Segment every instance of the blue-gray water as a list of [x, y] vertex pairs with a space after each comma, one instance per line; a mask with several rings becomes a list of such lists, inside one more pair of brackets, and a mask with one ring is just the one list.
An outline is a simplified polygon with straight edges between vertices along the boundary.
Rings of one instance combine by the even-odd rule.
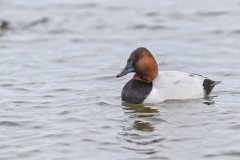
[[[97, 160], [105, 160], [109, 159], [120, 160], [221, 160], [236, 160], [240, 158], [240, 46], [240, 0], [203, 0], [199, 1], [187, 0], [156, 1], [132, 0], [103, 0], [99, 1], [87, 0], [83, 1], [45, 0], [38, 1], [26, 0], [0, 0], [0, 19], [7, 20], [10, 24], [7, 29], [0, 29], [0, 160], [7, 160]], [[160, 70], [177, 70], [201, 74], [222, 82], [213, 92], [214, 97], [212, 102], [208, 103], [201, 99], [185, 101], [171, 101], [153, 105], [138, 106], [122, 104], [120, 97], [121, 89], [132, 75], [119, 79], [114, 76], [122, 70], [131, 51], [140, 46], [145, 46], [153, 53], [158, 62]]]

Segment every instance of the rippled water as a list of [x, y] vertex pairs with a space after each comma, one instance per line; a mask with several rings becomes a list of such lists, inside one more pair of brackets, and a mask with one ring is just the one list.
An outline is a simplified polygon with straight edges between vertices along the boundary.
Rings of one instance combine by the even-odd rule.
[[[9, 21], [9, 27], [0, 29], [0, 127], [0, 160], [39, 159], [64, 160], [68, 159], [127, 160], [143, 159], [150, 160], [209, 159], [213, 160], [240, 159], [240, 81], [240, 0], [210, 0], [195, 1], [187, 0], [157, 1], [127, 0], [82, 1], [46, 0], [38, 1], [22, 0], [0, 0], [0, 19]], [[122, 103], [120, 97], [122, 87], [132, 75], [119, 79], [114, 77], [124, 66], [131, 51], [140, 46], [145, 46], [152, 52], [158, 61], [160, 70], [178, 70], [202, 74], [216, 80], [222, 80], [221, 85], [217, 86], [213, 94], [217, 95], [210, 103], [203, 100], [175, 101], [170, 101], [154, 105], [133, 105]]]

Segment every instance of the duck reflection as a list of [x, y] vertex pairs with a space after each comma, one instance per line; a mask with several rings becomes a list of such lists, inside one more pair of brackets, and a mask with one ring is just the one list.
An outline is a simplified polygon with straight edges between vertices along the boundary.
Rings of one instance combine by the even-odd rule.
[[137, 130], [144, 131], [154, 131], [154, 129], [153, 125], [150, 124], [150, 123], [137, 120], [138, 121], [134, 121], [133, 128]]
[[210, 96], [206, 97], [203, 101], [203, 103], [207, 105], [211, 105], [215, 104], [214, 97], [218, 97], [216, 96]]
[[128, 115], [129, 118], [131, 118], [131, 121], [134, 120], [131, 125], [133, 126], [127, 128], [135, 129], [141, 131], [154, 131], [154, 127], [150, 120], [148, 118], [152, 117], [156, 117], [159, 116], [159, 110], [153, 107], [149, 106], [145, 106], [142, 104], [133, 104], [125, 102], [122, 103], [122, 104], [125, 114]]
[[126, 121], [124, 121], [123, 126], [123, 131], [120, 133], [121, 137], [120, 139], [124, 141], [123, 142], [122, 147], [129, 150], [144, 154], [153, 154], [159, 151], [156, 145], [159, 145], [163, 139], [160, 136], [160, 134], [155, 132], [155, 127], [153, 127], [163, 121], [160, 118], [160, 111], [155, 106], [139, 104], [132, 104], [125, 102], [122, 103], [122, 104], [124, 112], [126, 116]]

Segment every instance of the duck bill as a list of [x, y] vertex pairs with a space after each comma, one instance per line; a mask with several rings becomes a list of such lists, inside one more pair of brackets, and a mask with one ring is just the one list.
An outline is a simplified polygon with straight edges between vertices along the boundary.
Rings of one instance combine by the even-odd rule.
[[118, 78], [126, 75], [127, 75], [127, 74], [135, 71], [132, 60], [130, 63], [129, 61], [125, 67], [122, 72], [115, 76]]

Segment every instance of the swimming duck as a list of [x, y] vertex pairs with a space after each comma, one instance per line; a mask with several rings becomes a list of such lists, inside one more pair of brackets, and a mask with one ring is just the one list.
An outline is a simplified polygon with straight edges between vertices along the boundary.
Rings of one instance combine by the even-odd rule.
[[192, 99], [199, 98], [207, 98], [211, 92], [215, 85], [219, 84], [221, 81], [214, 81], [200, 75], [196, 74], [191, 74], [183, 72], [177, 71], [162, 71], [158, 72], [158, 66], [155, 59], [149, 50], [143, 47], [140, 47], [133, 51], [128, 59], [125, 67], [122, 72], [115, 77], [120, 77], [124, 76], [129, 73], [135, 72], [133, 78], [127, 82], [125, 86], [123, 87], [121, 96], [123, 101], [134, 103], [159, 103], [168, 100]]

